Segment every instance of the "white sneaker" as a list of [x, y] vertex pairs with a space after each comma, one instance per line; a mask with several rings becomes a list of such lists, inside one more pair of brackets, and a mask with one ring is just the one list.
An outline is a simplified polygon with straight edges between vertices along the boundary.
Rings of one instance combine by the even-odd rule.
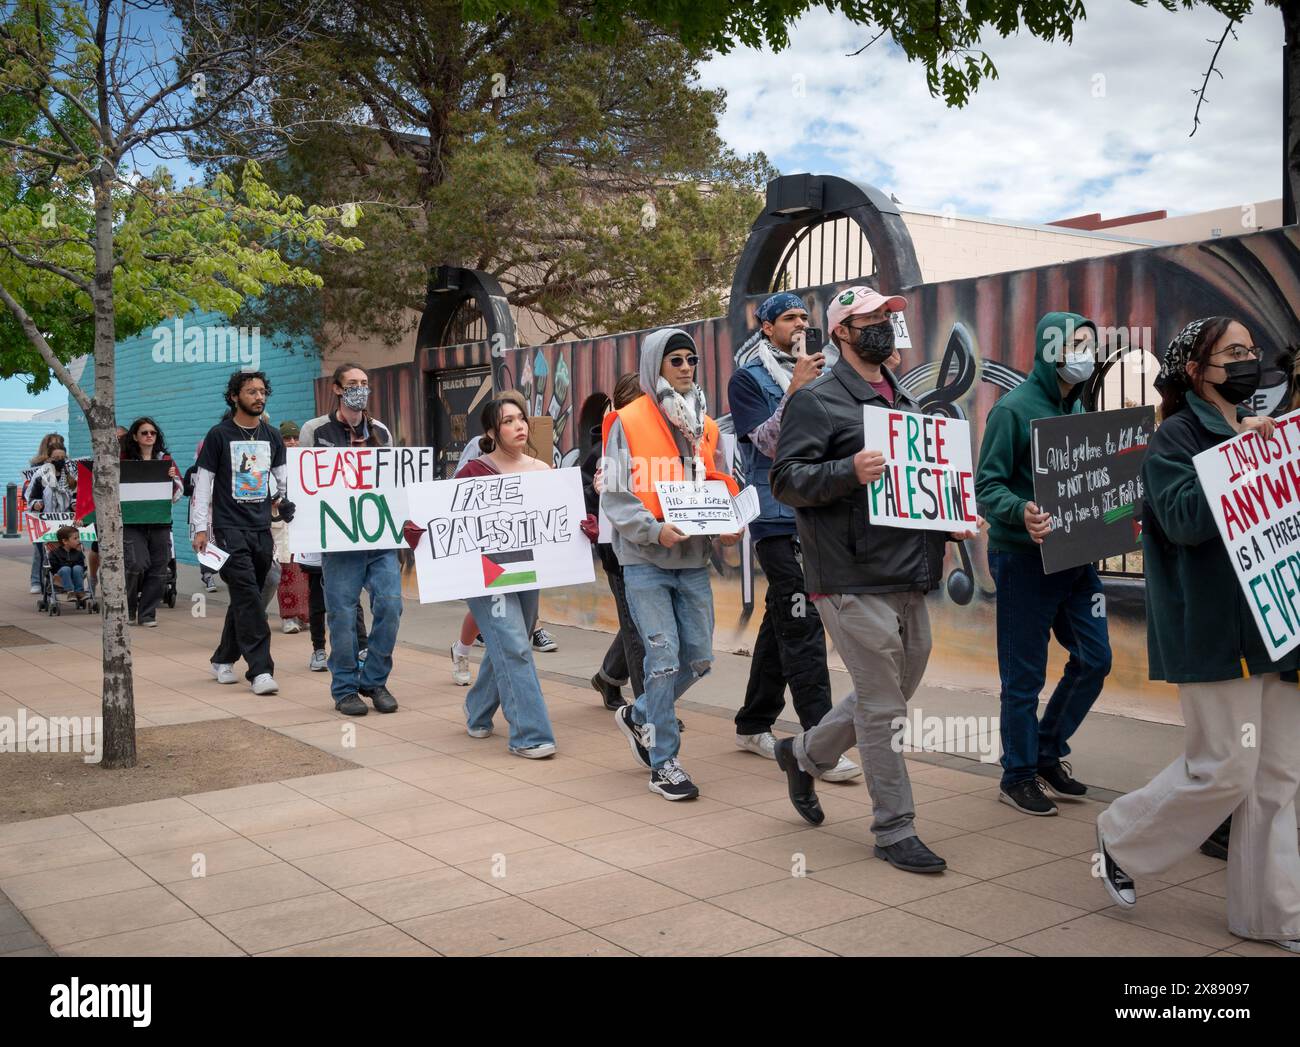
[[282, 627], [283, 634], [295, 634], [301, 632], [301, 626], [296, 619], [291, 618], [283, 620]]
[[219, 684], [233, 684], [237, 683], [232, 664], [210, 663], [212, 674]]
[[1293, 953], [1300, 954], [1300, 939], [1291, 939], [1289, 940], [1275, 940], [1271, 943], [1279, 947]]
[[736, 744], [738, 748], [755, 753], [768, 759], [775, 760], [775, 748], [776, 740], [773, 734], [769, 731], [751, 735], [736, 734]]
[[29, 590], [30, 594], [41, 594], [42, 590], [39, 585], [32, 585]]
[[328, 660], [326, 652], [323, 648], [315, 651], [314, 649], [308, 664], [309, 671], [320, 672], [328, 671]]
[[835, 767], [821, 775], [821, 780], [834, 783], [846, 781], [862, 776], [862, 769], [845, 756], [841, 756]]
[[453, 662], [452, 677], [454, 683], [460, 686], [469, 686], [471, 682], [471, 669], [470, 660], [467, 655], [457, 656], [454, 644], [450, 650], [451, 658]]
[[535, 746], [521, 748], [509, 747], [509, 752], [514, 755], [528, 759], [541, 759], [553, 756], [556, 751], [555, 743], [543, 743]]
[[254, 694], [263, 695], [273, 694], [278, 692], [278, 686], [270, 673], [264, 673], [256, 676], [252, 682], [252, 688]]
[[479, 728], [467, 727], [467, 733], [469, 737], [477, 739], [483, 739], [491, 736], [493, 732], [492, 727], [484, 728]]

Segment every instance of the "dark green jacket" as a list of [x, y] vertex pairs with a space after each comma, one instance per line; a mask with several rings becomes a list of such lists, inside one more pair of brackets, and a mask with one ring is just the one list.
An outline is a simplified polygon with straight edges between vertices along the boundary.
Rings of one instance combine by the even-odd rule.
[[1300, 648], [1275, 663], [1270, 660], [1203, 491], [1192, 460], [1194, 456], [1237, 435], [1217, 409], [1189, 391], [1186, 406], [1157, 426], [1143, 466], [1142, 550], [1145, 570], [1149, 671], [1151, 679], [1180, 683], [1227, 681], [1272, 672], [1293, 673], [1300, 664]]
[[1030, 422], [1035, 419], [1083, 412], [1080, 396], [1082, 383], [1075, 385], [1063, 401], [1057, 376], [1057, 364], [1074, 339], [1070, 328], [1090, 327], [1096, 339], [1096, 325], [1077, 313], [1049, 312], [1037, 324], [1035, 339], [1035, 366], [1024, 382], [999, 399], [986, 418], [975, 481], [975, 494], [980, 511], [988, 522], [988, 550], [1010, 552], [1038, 550], [1025, 529], [1023, 515], [1026, 504], [1034, 499], [1030, 450]]

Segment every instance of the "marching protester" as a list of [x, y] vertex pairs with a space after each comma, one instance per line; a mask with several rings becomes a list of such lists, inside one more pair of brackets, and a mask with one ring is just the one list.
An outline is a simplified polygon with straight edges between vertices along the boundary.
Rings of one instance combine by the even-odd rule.
[[[711, 668], [714, 615], [708, 563], [713, 540], [707, 536], [689, 537], [673, 524], [666, 522], [654, 480], [723, 480], [733, 496], [738, 493], [721, 449], [717, 423], [707, 415], [705, 395], [695, 380], [699, 360], [694, 341], [682, 329], [664, 328], [647, 334], [641, 345], [639, 376], [642, 395], [619, 410], [606, 440], [606, 467], [600, 504], [612, 526], [612, 548], [621, 566], [629, 611], [645, 644], [644, 691], [613, 714], [639, 762], [651, 771], [648, 788], [671, 801], [695, 799], [700, 792], [678, 760], [680, 739], [674, 703]], [[738, 543], [743, 532], [721, 536], [724, 546]]]
[[[996, 590], [997, 653], [1001, 683], [1000, 737], [1003, 750], [999, 800], [1028, 815], [1055, 816], [1058, 808], [1044, 792], [1065, 800], [1083, 797], [1088, 789], [1072, 777], [1068, 743], [1099, 695], [1112, 663], [1101, 581], [1092, 563], [1046, 574], [1038, 547], [1051, 529], [1051, 517], [1034, 502], [1030, 421], [1083, 412], [1082, 392], [1094, 369], [1097, 332], [1093, 322], [1074, 312], [1048, 312], [1036, 324], [1034, 369], [1026, 380], [999, 399], [987, 415], [974, 483], [980, 511], [989, 520], [988, 559]], [[1039, 722], [1039, 695], [1045, 685], [1049, 647], [1053, 633], [1070, 656]]]
[[[451, 646], [452, 672], [453, 682], [461, 686], [469, 686], [471, 679], [469, 655], [475, 642], [482, 646], [483, 641], [472, 614], [467, 612], [462, 622], [460, 636]], [[550, 653], [558, 650], [558, 643], [549, 631], [538, 627], [534, 619], [531, 630], [533, 650]], [[458, 475], [467, 464], [484, 454], [480, 439], [471, 439], [462, 450], [453, 475]], [[514, 402], [526, 415], [529, 407], [525, 398], [518, 390], [510, 389], [502, 392], [499, 398]], [[527, 447], [530, 454], [537, 454], [530, 439]]]
[[[827, 311], [827, 329], [841, 355], [830, 371], [801, 389], [786, 404], [771, 482], [776, 498], [794, 508], [803, 550], [805, 583], [852, 677], [855, 691], [836, 705], [816, 726], [776, 744], [775, 753], [796, 811], [814, 826], [825, 819], [813, 785], [856, 741], [873, 807], [874, 854], [902, 870], [919, 873], [942, 873], [947, 864], [920, 841], [915, 828], [915, 807], [902, 747], [896, 744], [895, 720], [906, 717], [907, 703], [919, 685], [932, 647], [925, 595], [940, 584], [945, 537], [941, 532], [888, 527], [871, 523], [866, 488], [884, 473], [884, 453], [864, 446], [863, 406], [872, 404], [914, 413], [919, 410], [885, 365], [895, 348], [890, 313], [903, 311], [906, 300], [857, 285], [836, 296]], [[972, 537], [962, 531], [951, 538]]]
[[[738, 747], [775, 760], [774, 723], [784, 708], [787, 685], [803, 729], [816, 725], [833, 707], [824, 632], [820, 615], [805, 590], [794, 510], [773, 497], [769, 478], [785, 408], [791, 396], [822, 373], [825, 355], [804, 353], [804, 334], [809, 322], [804, 300], [789, 291], [768, 297], [756, 311], [762, 330], [742, 348], [727, 392], [746, 478], [757, 490], [761, 515], [750, 524], [753, 547], [767, 583], [765, 610], [754, 647], [744, 704], [735, 717]], [[861, 775], [861, 769], [845, 756], [821, 777], [828, 782], [844, 781]]]
[[[48, 433], [41, 441], [36, 455], [30, 461], [35, 469], [24, 491], [24, 501], [33, 513], [62, 513], [72, 511], [75, 500], [76, 476], [76, 465], [68, 460], [64, 438], [59, 433]], [[42, 560], [40, 544], [34, 543], [31, 570], [31, 594], [41, 593], [41, 572]]]
[[[282, 631], [288, 635], [301, 632], [309, 616], [309, 596], [307, 576], [290, 551], [288, 539], [288, 523], [280, 518], [273, 507], [272, 520], [272, 532], [276, 553], [276, 560], [280, 564], [281, 574], [277, 588], [278, 611], [282, 622]], [[280, 424], [280, 432], [287, 450], [298, 446], [300, 429], [293, 421], [285, 421]]]
[[[271, 394], [270, 383], [261, 371], [236, 371], [229, 379], [224, 396], [231, 411], [205, 435], [197, 464], [191, 508], [192, 543], [196, 552], [204, 553], [210, 540], [228, 556], [219, 572], [231, 595], [221, 638], [211, 660], [212, 673], [220, 684], [234, 684], [233, 664], [242, 656], [248, 667], [245, 675], [257, 695], [278, 692], [270, 648], [270, 633], [261, 593], [274, 556], [270, 527], [272, 497], [270, 487], [273, 472], [279, 492], [286, 490], [285, 447], [279, 433], [263, 419], [266, 401]], [[281, 498], [279, 508], [282, 518], [292, 514], [292, 504]]]
[[[626, 704], [621, 692], [623, 684], [631, 682], [634, 698], [644, 692], [643, 666], [645, 651], [628, 607], [622, 569], [610, 543], [601, 541], [597, 547], [608, 585], [614, 597], [619, 626], [597, 672], [591, 679], [592, 686], [601, 696], [606, 709], [615, 710]], [[606, 435], [617, 417], [616, 412], [642, 395], [639, 374], [629, 373], [621, 376], [616, 383], [612, 403], [607, 403], [602, 425], [592, 428], [592, 448], [581, 465], [586, 507], [589, 513], [598, 514], [603, 478], [599, 475]]]
[[[366, 698], [378, 713], [394, 713], [399, 705], [387, 687], [402, 610], [401, 577], [398, 549], [357, 549], [322, 554], [322, 583], [330, 637], [331, 696], [339, 713], [358, 716], [367, 714]], [[355, 363], [342, 363], [333, 371], [332, 390], [339, 403], [335, 412], [312, 419], [303, 426], [299, 437], [302, 447], [326, 447], [393, 446], [388, 428], [367, 413], [370, 391], [367, 373]], [[373, 618], [364, 660], [360, 656], [357, 622], [362, 589], [367, 591]]]
[[[476, 679], [464, 700], [468, 736], [481, 739], [492, 735], [494, 713], [500, 707], [509, 726], [508, 749], [514, 755], [530, 759], [550, 758], [556, 751], [555, 738], [534, 663], [531, 634], [537, 614], [539, 591], [535, 589], [468, 598], [469, 609], [485, 638], [486, 650]], [[482, 409], [481, 456], [469, 462], [455, 474], [459, 478], [548, 470], [551, 465], [528, 455], [529, 423], [527, 413], [513, 397], [490, 400]]]
[[[157, 627], [156, 612], [162, 600], [172, 553], [171, 521], [164, 523], [124, 523], [124, 552], [129, 622], [145, 627]], [[122, 438], [122, 461], [143, 461], [162, 460], [172, 463], [168, 473], [172, 484], [170, 499], [173, 504], [181, 497], [183, 490], [180, 473], [166, 447], [164, 435], [155, 421], [147, 416], [135, 420]]]
[[1227, 874], [1227, 928], [1238, 937], [1272, 942], [1300, 954], [1300, 852], [1297, 847], [1296, 797], [1300, 782], [1300, 699], [1295, 681], [1300, 649], [1272, 662], [1242, 591], [1195, 468], [1193, 457], [1250, 429], [1271, 437], [1273, 419], [1251, 416], [1242, 405], [1260, 385], [1261, 353], [1242, 323], [1218, 315], [1189, 322], [1170, 344], [1155, 384], [1161, 394], [1160, 419], [1144, 463], [1143, 543], [1150, 678], [1176, 683], [1185, 723], [1185, 752], [1145, 786], [1114, 801], [1096, 822], [1104, 886], [1115, 903], [1129, 909], [1138, 901], [1133, 877], [1154, 876], [1192, 854], [1228, 815], [1232, 815]]

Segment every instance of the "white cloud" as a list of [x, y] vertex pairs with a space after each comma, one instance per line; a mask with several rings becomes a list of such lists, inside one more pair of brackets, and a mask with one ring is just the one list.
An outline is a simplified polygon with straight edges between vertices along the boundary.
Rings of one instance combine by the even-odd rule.
[[804, 17], [791, 33], [791, 46], [779, 54], [741, 50], [710, 59], [702, 68], [702, 84], [727, 90], [727, 109], [719, 131], [738, 152], [764, 151], [783, 173], [812, 169], [878, 185], [911, 207], [1043, 222], [1096, 211], [1106, 217], [1164, 208], [1174, 215], [1281, 196], [1282, 138], [1281, 116], [1282, 24], [1278, 10], [1259, 3], [1221, 52], [1199, 128], [1191, 138], [1195, 95], [1226, 20], [1209, 9], [1171, 12], [1112, 0], [1076, 26], [1073, 45], [1044, 43], [1025, 34], [984, 41], [1001, 77], [984, 83], [965, 109], [950, 109], [927, 92], [923, 70], [884, 37], [858, 57], [845, 57], [875, 35], [838, 15], [820, 11]]

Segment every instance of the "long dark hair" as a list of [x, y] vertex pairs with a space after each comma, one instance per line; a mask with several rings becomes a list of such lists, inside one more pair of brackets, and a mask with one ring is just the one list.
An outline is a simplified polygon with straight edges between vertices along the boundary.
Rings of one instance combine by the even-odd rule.
[[1207, 320], [1197, 333], [1188, 354], [1187, 363], [1197, 363], [1198, 373], [1195, 379], [1186, 372], [1168, 383], [1162, 391], [1159, 416], [1161, 420], [1166, 420], [1185, 406], [1187, 393], [1193, 390], [1198, 396], [1203, 395], [1204, 382], [1204, 371], [1214, 346], [1223, 335], [1233, 321], [1232, 317], [1216, 316]]
[[490, 453], [496, 448], [494, 437], [488, 434], [496, 433], [499, 427], [502, 414], [506, 406], [513, 406], [521, 410], [525, 423], [529, 426], [529, 417], [526, 409], [520, 407], [519, 402], [512, 397], [503, 396], [489, 401], [482, 409], [480, 415], [480, 421], [484, 434], [479, 441], [480, 450], [484, 453]]
[[153, 455], [155, 461], [167, 454], [164, 435], [159, 425], [151, 417], [143, 416], [134, 421], [122, 438], [122, 458], [126, 460], [139, 460], [143, 459], [137, 436], [139, 428], [146, 423], [152, 426], [157, 434]]
[[[366, 374], [365, 368], [355, 362], [345, 361], [337, 366], [332, 373], [332, 385], [343, 388], [342, 381], [343, 375], [352, 370], [360, 370]], [[367, 409], [362, 409], [362, 423], [367, 432], [366, 445], [378, 445], [378, 438], [374, 431], [373, 418]], [[335, 410], [341, 407], [342, 403], [340, 394], [335, 394], [336, 403]]]

